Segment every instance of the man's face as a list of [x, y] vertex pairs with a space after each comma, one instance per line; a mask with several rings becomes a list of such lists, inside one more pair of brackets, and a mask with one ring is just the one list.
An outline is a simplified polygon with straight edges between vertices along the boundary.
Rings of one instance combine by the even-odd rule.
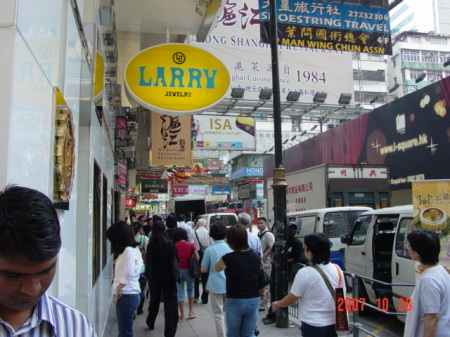
[[257, 222], [257, 226], [258, 230], [262, 231], [266, 229], [267, 226], [264, 220], [258, 220]]
[[293, 237], [295, 236], [297, 231], [297, 227], [295, 226], [289, 226], [288, 229], [288, 235], [289, 237]]
[[35, 263], [30, 261], [22, 256], [20, 256], [15, 259], [11, 260], [1, 257], [0, 258], [0, 317], [3, 313], [11, 315], [15, 312], [18, 314], [27, 311], [32, 310], [44, 293], [52, 283], [56, 270], [57, 257], [43, 262]]

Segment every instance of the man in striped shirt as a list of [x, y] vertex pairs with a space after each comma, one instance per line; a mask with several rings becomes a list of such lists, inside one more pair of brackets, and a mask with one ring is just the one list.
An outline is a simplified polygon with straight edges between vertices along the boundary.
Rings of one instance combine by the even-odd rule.
[[57, 264], [57, 256], [61, 246], [60, 231], [60, 226], [56, 211], [51, 200], [42, 193], [32, 189], [16, 186], [7, 186], [0, 194], [0, 336], [73, 337], [96, 337], [95, 331], [84, 315], [54, 298], [46, 293], [54, 278]]

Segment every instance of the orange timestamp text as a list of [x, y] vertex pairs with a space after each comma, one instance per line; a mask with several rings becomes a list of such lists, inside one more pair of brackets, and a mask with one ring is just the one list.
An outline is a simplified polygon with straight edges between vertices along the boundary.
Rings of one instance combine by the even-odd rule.
[[[337, 311], [341, 312], [346, 311], [364, 311], [366, 300], [365, 298], [337, 298]], [[399, 298], [398, 311], [412, 311], [412, 302], [411, 298]], [[389, 302], [388, 298], [376, 298], [377, 303], [377, 307], [379, 311], [389, 311]]]

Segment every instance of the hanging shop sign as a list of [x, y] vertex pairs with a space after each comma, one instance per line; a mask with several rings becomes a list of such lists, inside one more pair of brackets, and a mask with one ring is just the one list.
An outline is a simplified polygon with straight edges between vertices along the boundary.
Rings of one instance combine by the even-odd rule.
[[230, 185], [218, 185], [216, 186], [212, 186], [212, 195], [230, 195], [231, 193], [231, 189]]
[[150, 152], [150, 166], [192, 166], [193, 162], [193, 157], [191, 137], [191, 126], [192, 116], [177, 116], [163, 115], [156, 113], [152, 113], [151, 122], [151, 132], [152, 146]]
[[185, 195], [189, 193], [189, 187], [186, 185], [175, 185], [171, 187], [172, 195]]
[[128, 208], [134, 208], [136, 206], [137, 202], [136, 198], [126, 198], [125, 201], [125, 207]]
[[[332, 2], [318, 2], [314, 0], [304, 0], [300, 3], [296, 0], [276, 0], [277, 12], [278, 36], [279, 44], [296, 47], [368, 53], [386, 55], [392, 55], [392, 48], [388, 10], [383, 8], [344, 4]], [[261, 40], [266, 43], [270, 43], [270, 13], [269, 2], [265, 0], [259, 0], [260, 8], [261, 32]]]
[[256, 150], [255, 131], [255, 118], [244, 116], [233, 117], [213, 116], [207, 116], [195, 115], [193, 116], [192, 129], [192, 137], [194, 149], [216, 149], [237, 150], [241, 151], [246, 150]]
[[162, 44], [143, 50], [128, 63], [125, 70], [125, 82], [126, 90], [132, 101], [149, 110], [164, 114], [175, 115], [191, 115], [204, 110], [220, 101], [227, 92], [230, 84], [230, 75], [224, 64], [213, 55], [199, 48], [182, 44]]
[[72, 111], [68, 106], [60, 91], [56, 88], [56, 122], [54, 163], [54, 200], [57, 202], [68, 202], [70, 198], [72, 189], [74, 172], [75, 158], [75, 148], [74, 129]]
[[144, 179], [142, 180], [141, 181], [141, 193], [167, 193], [168, 191], [168, 181], [164, 179]]
[[95, 105], [101, 105], [103, 97], [104, 81], [104, 59], [102, 55], [97, 51], [95, 56], [94, 79], [93, 87], [94, 93], [94, 101]]

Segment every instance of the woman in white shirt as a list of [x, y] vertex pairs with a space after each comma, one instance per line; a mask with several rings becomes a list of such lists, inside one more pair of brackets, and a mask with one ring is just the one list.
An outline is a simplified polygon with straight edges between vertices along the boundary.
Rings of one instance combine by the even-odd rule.
[[133, 322], [135, 313], [140, 301], [140, 286], [138, 280], [143, 267], [143, 262], [142, 257], [133, 233], [129, 226], [123, 220], [115, 223], [107, 229], [106, 234], [107, 238], [111, 241], [112, 249], [115, 259], [115, 265], [114, 278], [112, 287], [116, 309], [116, 314], [118, 323], [119, 337], [133, 337]]
[[319, 268], [325, 274], [333, 289], [338, 288], [343, 288], [343, 293], [346, 293], [344, 277], [342, 270], [336, 265], [330, 262], [330, 240], [322, 233], [312, 233], [304, 237], [304, 244], [305, 256], [315, 267], [308, 266], [299, 270], [296, 275], [289, 294], [281, 300], [272, 303], [272, 308], [273, 312], [280, 308], [289, 306], [298, 301], [299, 315], [302, 324], [301, 326], [302, 336], [307, 337], [336, 337], [335, 326], [335, 301], [322, 276], [315, 268]]

